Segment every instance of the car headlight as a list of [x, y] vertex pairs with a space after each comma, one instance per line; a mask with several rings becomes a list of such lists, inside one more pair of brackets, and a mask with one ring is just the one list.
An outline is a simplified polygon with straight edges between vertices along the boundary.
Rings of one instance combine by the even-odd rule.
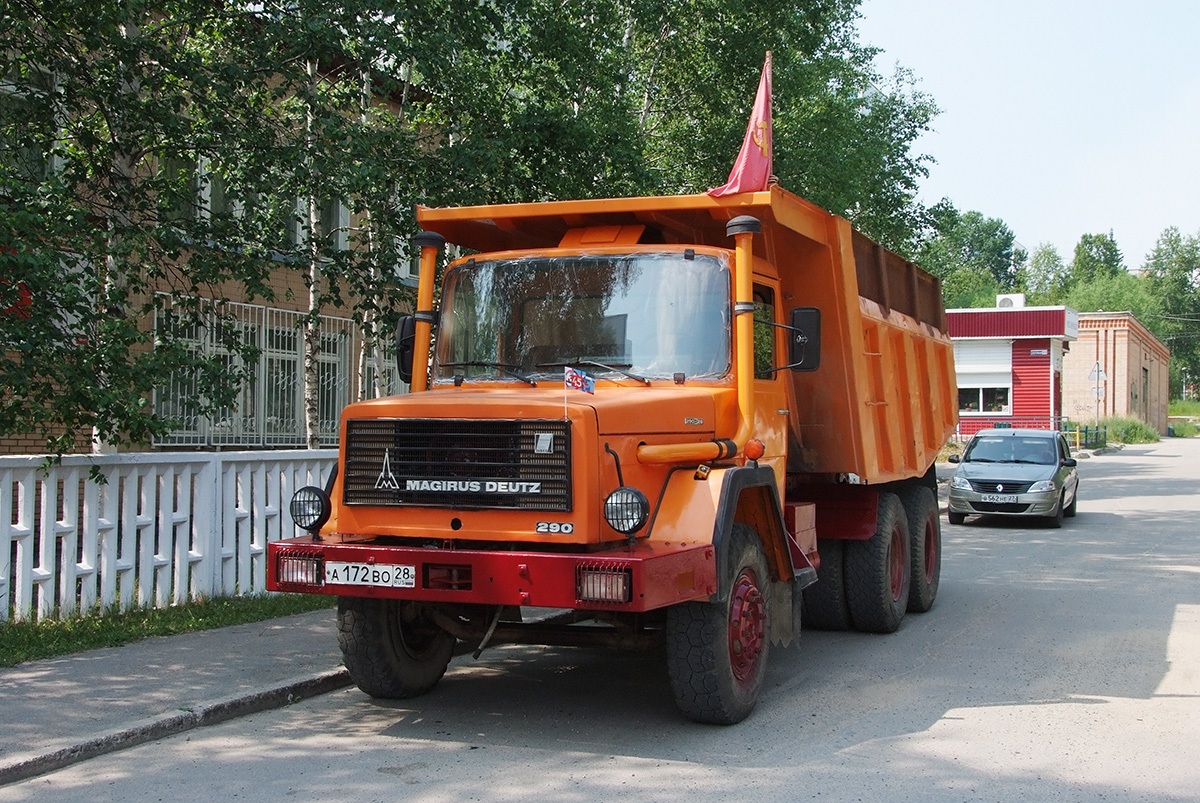
[[295, 492], [290, 503], [290, 513], [296, 525], [311, 533], [317, 533], [329, 518], [331, 511], [331, 505], [328, 497], [322, 489], [314, 486], [305, 486]]
[[964, 477], [955, 475], [951, 481], [951, 486], [953, 489], [970, 491], [972, 487], [969, 481]]
[[1054, 491], [1055, 489], [1052, 481], [1044, 480], [1042, 481], [1038, 481], [1033, 483], [1027, 491], [1031, 493], [1041, 493]]
[[649, 511], [649, 504], [646, 496], [636, 488], [622, 486], [613, 491], [607, 498], [604, 505], [604, 516], [609, 525], [617, 531], [628, 535], [637, 532], [645, 525]]

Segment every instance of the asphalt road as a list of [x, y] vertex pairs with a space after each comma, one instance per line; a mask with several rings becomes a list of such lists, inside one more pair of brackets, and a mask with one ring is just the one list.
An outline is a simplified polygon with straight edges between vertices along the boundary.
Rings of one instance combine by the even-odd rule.
[[910, 616], [893, 636], [807, 632], [800, 647], [774, 651], [764, 694], [751, 718], [731, 728], [685, 722], [673, 707], [661, 652], [625, 654], [600, 651], [507, 647], [457, 659], [435, 693], [406, 703], [381, 703], [350, 689], [116, 753], [1, 789], [3, 801], [126, 800], [583, 801], [812, 800], [835, 801], [1168, 801], [1200, 798], [1200, 440], [1171, 439], [1081, 461], [1080, 513], [1058, 530], [1005, 521], [944, 525], [943, 579], [937, 605], [927, 614]]

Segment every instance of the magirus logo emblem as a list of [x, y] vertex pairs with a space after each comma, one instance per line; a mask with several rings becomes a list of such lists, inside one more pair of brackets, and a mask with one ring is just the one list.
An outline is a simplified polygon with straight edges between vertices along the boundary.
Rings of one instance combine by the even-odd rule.
[[385, 452], [381, 471], [374, 486], [377, 490], [382, 489], [398, 491], [400, 486], [390, 467], [390, 450], [385, 448]]

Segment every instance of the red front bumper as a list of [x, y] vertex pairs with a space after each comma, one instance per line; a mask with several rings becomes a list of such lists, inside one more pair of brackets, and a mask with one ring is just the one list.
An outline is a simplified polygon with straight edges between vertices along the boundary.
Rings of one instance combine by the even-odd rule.
[[[643, 612], [686, 601], [704, 599], [716, 593], [715, 551], [711, 544], [667, 546], [641, 542], [598, 553], [563, 554], [396, 547], [361, 543], [331, 544], [305, 536], [268, 544], [268, 590], [393, 598], [433, 602], [508, 605]], [[406, 568], [378, 574], [390, 577], [405, 575], [408, 586], [328, 583], [326, 569], [328, 563]]]

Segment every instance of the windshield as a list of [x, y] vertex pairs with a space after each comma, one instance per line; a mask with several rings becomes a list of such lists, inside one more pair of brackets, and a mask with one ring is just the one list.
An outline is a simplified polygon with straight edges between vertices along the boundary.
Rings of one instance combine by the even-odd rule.
[[1022, 463], [1050, 465], [1057, 463], [1056, 441], [1052, 438], [1038, 437], [989, 436], [976, 436], [966, 451], [963, 458], [965, 462]]
[[504, 380], [561, 377], [565, 366], [577, 366], [604, 378], [670, 379], [681, 373], [687, 379], [720, 377], [729, 371], [730, 274], [724, 259], [698, 254], [688, 258], [682, 252], [608, 256], [532, 257], [460, 265], [447, 274], [436, 354], [435, 380], [446, 380], [460, 374], [471, 378]]

